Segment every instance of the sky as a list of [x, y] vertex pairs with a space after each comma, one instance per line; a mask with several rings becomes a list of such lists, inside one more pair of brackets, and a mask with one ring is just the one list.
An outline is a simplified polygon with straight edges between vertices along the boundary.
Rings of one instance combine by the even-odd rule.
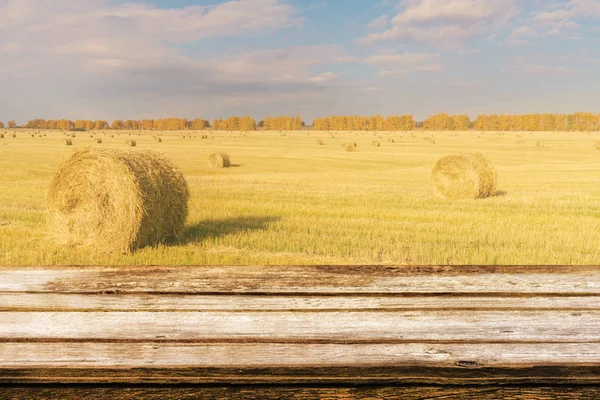
[[23, 123], [30, 119], [131, 119], [177, 117], [214, 119], [247, 114], [259, 120], [267, 116], [300, 115], [308, 122], [323, 115], [398, 115], [412, 113], [418, 120], [439, 112], [468, 114], [474, 119], [479, 113], [600, 112], [600, 0], [136, 0], [0, 0], [0, 121]]

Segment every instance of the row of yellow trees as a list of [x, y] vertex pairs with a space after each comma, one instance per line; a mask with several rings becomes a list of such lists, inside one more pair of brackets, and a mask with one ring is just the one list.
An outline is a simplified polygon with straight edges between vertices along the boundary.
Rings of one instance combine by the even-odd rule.
[[[380, 115], [372, 116], [334, 116], [318, 118], [313, 123], [313, 130], [388, 131], [408, 131], [416, 129], [443, 131], [460, 131], [472, 129], [480, 131], [600, 131], [600, 114], [586, 113], [560, 114], [532, 114], [512, 115], [504, 114], [480, 115], [472, 123], [468, 115], [452, 115], [441, 113], [430, 117], [418, 124], [411, 115], [393, 116], [384, 117]], [[23, 127], [32, 129], [91, 130], [113, 129], [118, 130], [202, 130], [211, 128], [210, 123], [205, 119], [165, 118], [166, 119], [116, 120], [110, 124], [104, 120], [81, 120], [71, 121], [66, 119], [56, 120], [33, 119]], [[268, 117], [258, 123], [250, 116], [213, 120], [212, 130], [252, 131], [257, 130], [302, 130], [305, 124], [301, 117]], [[6, 127], [12, 129], [17, 127], [15, 121], [9, 121]], [[0, 121], [0, 128], [5, 128], [4, 124]]]
[[295, 118], [291, 117], [266, 117], [263, 121], [259, 122], [259, 127], [263, 130], [301, 130], [305, 125], [303, 120], [299, 115]]
[[257, 126], [256, 121], [252, 118], [248, 116], [243, 117], [231, 117], [225, 120], [221, 119], [215, 119], [213, 122], [212, 129], [215, 130], [242, 131], [252, 131], [256, 130]]
[[458, 131], [469, 130], [472, 125], [470, 118], [466, 115], [449, 115], [445, 113], [441, 113], [432, 116], [423, 121], [422, 126], [423, 130], [434, 131]]
[[313, 124], [313, 129], [318, 130], [359, 131], [363, 130], [372, 131], [405, 131], [414, 130], [416, 126], [415, 120], [412, 115], [394, 116], [389, 116], [385, 118], [380, 115], [370, 117], [360, 116], [336, 116], [317, 118]]
[[479, 115], [474, 122], [472, 127], [477, 130], [486, 131], [600, 131], [600, 114], [584, 113], [574, 113], [572, 114], [535, 114], [513, 115], [498, 114], [488, 115]]

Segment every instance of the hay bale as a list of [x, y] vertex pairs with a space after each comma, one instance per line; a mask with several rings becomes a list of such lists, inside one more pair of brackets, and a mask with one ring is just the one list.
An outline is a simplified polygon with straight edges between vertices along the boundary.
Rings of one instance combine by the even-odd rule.
[[522, 145], [526, 143], [525, 142], [524, 140], [518, 140], [517, 143], [518, 144]]
[[388, 138], [388, 142], [395, 143], [395, 139], [393, 138]]
[[373, 141], [372, 144], [373, 147], [380, 147], [380, 145], [381, 145], [379, 141]]
[[126, 143], [127, 146], [132, 147], [136, 147], [137, 144], [135, 140], [127, 140]]
[[144, 246], [155, 245], [169, 238], [181, 235], [188, 211], [189, 188], [182, 174], [171, 161], [160, 153], [149, 151], [124, 151], [112, 149], [85, 149], [77, 151], [60, 166], [52, 181], [48, 198], [50, 215], [49, 231], [60, 244], [90, 246], [101, 251], [128, 253]]
[[4, 134], [0, 134], [0, 139], [4, 139]]
[[536, 143], [536, 147], [539, 148], [540, 148], [544, 147], [544, 143], [540, 141], [537, 141]]
[[436, 194], [444, 198], [453, 199], [475, 199], [486, 198], [492, 195], [496, 192], [497, 182], [497, 174], [495, 168], [491, 162], [480, 153], [466, 153], [460, 155], [444, 157], [437, 162], [432, 173], [432, 179]]
[[96, 142], [94, 143], [101, 144], [103, 143], [103, 140], [100, 138], [96, 138], [94, 141]]
[[600, 150], [600, 142], [596, 142], [594, 147], [596, 150]]
[[322, 138], [318, 138], [316, 141], [318, 145], [324, 145], [324, 140]]
[[357, 151], [357, 147], [356, 143], [352, 142], [353, 143], [348, 143], [344, 144], [344, 147], [345, 151], [349, 152], [353, 152]]
[[224, 152], [220, 152], [218, 153], [214, 153], [209, 156], [209, 165], [214, 168], [227, 168], [231, 166], [231, 164], [230, 159], [228, 154]]
[[67, 146], [72, 146], [72, 144], [73, 144], [71, 139], [63, 139], [63, 143]]
[[162, 143], [162, 138], [158, 137], [157, 136], [156, 140], [158, 143]]

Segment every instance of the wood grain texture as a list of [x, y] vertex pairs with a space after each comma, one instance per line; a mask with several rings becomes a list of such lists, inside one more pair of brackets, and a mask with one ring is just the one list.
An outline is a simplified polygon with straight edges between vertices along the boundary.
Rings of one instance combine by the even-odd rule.
[[467, 387], [414, 386], [404, 387], [286, 387], [257, 387], [237, 386], [216, 388], [211, 387], [56, 387], [40, 386], [42, 387], [0, 387], [0, 400], [65, 399], [104, 400], [108, 398], [115, 399], [179, 400], [204, 399], [231, 399], [236, 400], [259, 399], [268, 400], [291, 399], [303, 400], [316, 399], [339, 400], [355, 399], [372, 400], [379, 399], [388, 400], [395, 399], [412, 400], [435, 399], [496, 400], [587, 400], [600, 398], [600, 388], [590, 387], [552, 387], [548, 386], [528, 387], [503, 387], [499, 386]]
[[[222, 395], [226, 385], [297, 385], [276, 389], [265, 387], [261, 396], [308, 398], [313, 395], [335, 398], [379, 396], [410, 395], [412, 389], [396, 385], [582, 385], [593, 394], [600, 382], [600, 267], [520, 267], [366, 266], [216, 267], [0, 267], [0, 384], [61, 384], [96, 385], [155, 384], [200, 385]], [[438, 392], [418, 387], [415, 396], [465, 394], [457, 388], [437, 388]], [[361, 393], [358, 388], [309, 388], [313, 385], [380, 386]], [[494, 397], [515, 395], [495, 387]]]
[[600, 267], [590, 266], [581, 267], [567, 266], [503, 266], [468, 266], [458, 267], [424, 266], [273, 266], [148, 267], [0, 267], [0, 292], [78, 292], [93, 293], [122, 292], [213, 293], [238, 294], [283, 293], [357, 294], [382, 293], [400, 295], [461, 293], [519, 295], [551, 293], [577, 295], [600, 295]]
[[164, 312], [160, 313], [148, 312], [125, 313], [119, 312], [3, 312], [0, 321], [0, 340], [36, 339], [69, 340], [171, 341], [212, 341], [279, 342], [372, 343], [457, 341], [462, 342], [509, 342], [513, 341], [554, 343], [561, 342], [600, 343], [600, 311], [510, 311], [447, 311], [429, 310], [425, 311], [377, 312], [336, 311], [312, 312], [204, 312]]
[[538, 297], [466, 296], [443, 296], [397, 297], [392, 295], [366, 296], [343, 295], [337, 296], [268, 295], [258, 296], [223, 295], [192, 295], [183, 297], [179, 294], [102, 294], [44, 293], [10, 293], [0, 293], [0, 311], [44, 311], [67, 312], [82, 311], [145, 312], [165, 312], [169, 311], [190, 312], [254, 311], [259, 312], [286, 311], [320, 312], [325, 311], [367, 311], [378, 312], [383, 311], [440, 310], [456, 311], [513, 310], [571, 310], [600, 311], [600, 296], [542, 296]]

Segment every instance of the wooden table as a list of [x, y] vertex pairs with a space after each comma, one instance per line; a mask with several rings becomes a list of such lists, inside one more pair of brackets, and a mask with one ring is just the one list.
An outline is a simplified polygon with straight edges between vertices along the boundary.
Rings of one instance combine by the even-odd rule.
[[61, 267], [0, 267], [0, 398], [108, 398], [188, 399], [195, 398], [275, 399], [292, 397], [301, 399], [392, 398], [414, 399], [435, 398], [488, 399], [600, 398], [600, 266], [305, 266], [93, 267], [65, 266]]

